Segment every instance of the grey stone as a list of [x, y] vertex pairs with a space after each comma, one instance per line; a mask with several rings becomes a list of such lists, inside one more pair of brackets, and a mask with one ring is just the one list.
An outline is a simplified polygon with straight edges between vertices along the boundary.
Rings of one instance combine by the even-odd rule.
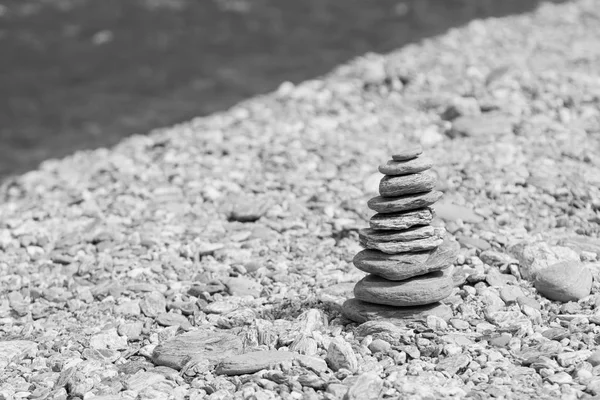
[[506, 135], [513, 133], [514, 123], [513, 118], [509, 115], [499, 112], [490, 112], [475, 116], [463, 116], [456, 119], [452, 122], [452, 129], [447, 133], [451, 138], [462, 137], [484, 137]]
[[304, 358], [313, 358], [315, 357], [306, 356], [295, 352], [270, 350], [271, 351], [260, 351], [237, 355], [232, 355], [221, 360], [216, 368], [215, 373], [223, 375], [234, 375], [251, 374], [264, 369], [268, 369], [276, 366], [281, 363], [288, 362]]
[[384, 176], [381, 180], [379, 186], [379, 192], [382, 197], [394, 197], [431, 191], [435, 186], [437, 182], [437, 178], [433, 173], [428, 172], [427, 172], [399, 176]]
[[516, 303], [518, 298], [525, 295], [520, 287], [512, 285], [508, 285], [501, 288], [499, 294], [502, 300], [508, 305]]
[[429, 169], [433, 166], [433, 162], [430, 158], [424, 157], [419, 157], [414, 159], [405, 161], [400, 161], [390, 160], [385, 164], [379, 165], [379, 170], [382, 174], [394, 176], [405, 175], [417, 173], [425, 171]]
[[353, 372], [357, 370], [358, 366], [358, 360], [350, 344], [340, 337], [334, 337], [331, 341], [328, 347], [326, 358], [326, 361], [332, 370], [336, 371], [342, 368], [348, 369]]
[[451, 278], [451, 274], [449, 270], [435, 272], [401, 281], [389, 281], [375, 275], [368, 275], [357, 283], [354, 289], [354, 294], [357, 299], [367, 302], [378, 304], [397, 306], [415, 306], [429, 304], [437, 302], [449, 296], [454, 286]]
[[591, 291], [593, 281], [593, 277], [591, 271], [581, 263], [576, 261], [564, 261], [552, 265], [539, 271], [534, 282], [534, 286], [541, 294], [549, 299], [564, 302], [577, 301], [589, 295]]
[[558, 244], [562, 246], [568, 247], [580, 253], [584, 251], [594, 253], [600, 258], [600, 240], [592, 237], [580, 235], [573, 235], [559, 240]]
[[367, 238], [361, 237], [361, 244], [367, 248], [381, 251], [388, 254], [395, 254], [411, 252], [417, 252], [436, 249], [438, 247], [443, 243], [443, 232], [437, 234], [437, 235], [421, 239], [406, 241], [387, 241], [375, 242], [371, 240], [362, 240]]
[[384, 388], [384, 381], [374, 372], [367, 372], [358, 376], [356, 380], [349, 389], [344, 398], [344, 400], [375, 400], [379, 399]]
[[407, 211], [427, 207], [433, 204], [442, 197], [443, 193], [435, 190], [423, 193], [408, 195], [392, 198], [387, 198], [380, 196], [372, 198], [367, 203], [369, 208], [379, 213], [393, 213]]
[[486, 241], [482, 239], [463, 235], [457, 235], [457, 241], [466, 248], [475, 248], [483, 251], [491, 249], [491, 245]]
[[375, 250], [363, 250], [356, 255], [353, 260], [354, 265], [359, 269], [365, 272], [377, 275], [389, 280], [403, 280], [432, 272], [441, 270], [448, 267], [454, 263], [458, 254], [459, 246], [457, 242], [446, 238], [440, 246], [433, 250], [422, 252], [414, 252], [395, 254], [388, 254]]
[[181, 314], [173, 313], [161, 313], [156, 317], [156, 321], [159, 325], [164, 326], [179, 326], [184, 329], [190, 329], [191, 325], [187, 318]]
[[482, 217], [474, 212], [472, 208], [467, 207], [454, 204], [448, 201], [443, 201], [435, 204], [434, 208], [436, 216], [446, 221], [453, 221], [460, 220], [464, 222], [471, 223], [478, 223], [484, 220]]
[[443, 371], [453, 375], [457, 374], [465, 370], [471, 361], [471, 357], [467, 355], [463, 354], [456, 355], [440, 359], [436, 367], [436, 371]]
[[560, 246], [551, 246], [545, 242], [541, 241], [532, 243], [522, 242], [513, 245], [508, 248], [509, 252], [519, 261], [519, 270], [523, 278], [532, 281], [534, 281], [537, 274], [542, 270], [556, 263], [563, 261], [579, 261], [580, 257], [575, 251], [569, 248]]
[[395, 161], [403, 161], [410, 160], [416, 158], [423, 153], [423, 148], [419, 145], [411, 145], [405, 147], [401, 150], [392, 155], [392, 159]]
[[376, 304], [366, 302], [355, 299], [350, 299], [344, 302], [342, 309], [345, 316], [349, 319], [358, 323], [363, 323], [371, 321], [377, 321], [388, 322], [398, 326], [403, 327], [409, 322], [419, 320], [425, 320], [428, 315], [435, 315], [446, 320], [450, 319], [453, 315], [450, 307], [441, 303], [437, 303], [420, 306], [408, 307], [399, 307]]
[[485, 278], [488, 284], [493, 287], [503, 287], [507, 285], [516, 283], [516, 277], [512, 275], [500, 273], [498, 269], [490, 268]]
[[260, 294], [262, 290], [262, 285], [258, 282], [247, 276], [242, 277], [235, 277], [226, 279], [224, 282], [230, 294], [234, 296], [250, 296], [256, 298], [260, 297]]
[[387, 353], [391, 348], [391, 344], [388, 342], [384, 340], [380, 339], [375, 339], [368, 345], [369, 351], [370, 349], [372, 353], [379, 353], [377, 352]]
[[145, 316], [153, 318], [162, 313], [166, 311], [166, 300], [163, 294], [157, 291], [154, 291], [146, 294], [140, 303], [140, 308], [142, 312]]
[[164, 365], [179, 370], [189, 362], [207, 360], [214, 365], [219, 361], [230, 356], [238, 354], [242, 352], [243, 346], [241, 339], [234, 335], [216, 330], [199, 330], [186, 333], [176, 337], [156, 347], [153, 352], [152, 357], [152, 361], [157, 365]]
[[368, 245], [372, 243], [389, 242], [405, 242], [428, 238], [434, 236], [443, 237], [445, 230], [442, 228], [437, 228], [428, 225], [426, 226], [417, 226], [407, 229], [399, 231], [380, 231], [368, 228], [359, 230], [359, 238], [362, 245]]
[[402, 213], [375, 214], [370, 220], [370, 226], [372, 229], [383, 230], [403, 230], [415, 226], [427, 225], [431, 223], [434, 214], [432, 208], [423, 208], [425, 209], [414, 210]]

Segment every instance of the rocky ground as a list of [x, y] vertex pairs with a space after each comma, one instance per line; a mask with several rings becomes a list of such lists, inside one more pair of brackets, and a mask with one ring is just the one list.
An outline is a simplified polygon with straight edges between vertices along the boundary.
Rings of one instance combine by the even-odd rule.
[[[588, 398], [600, 394], [600, 262], [600, 11], [595, 0], [585, 0], [559, 5], [545, 4], [532, 14], [480, 21], [385, 56], [367, 55], [323, 78], [298, 85], [283, 83], [275, 93], [239, 104], [231, 110], [123, 141], [113, 149], [79, 152], [61, 161], [47, 161], [38, 169], [4, 183], [0, 191], [0, 394], [3, 398], [58, 399], [173, 398], [177, 399], [458, 398]], [[436, 206], [438, 217], [462, 246], [454, 271], [455, 290], [445, 302], [453, 315], [358, 323], [346, 319], [339, 309], [363, 274], [352, 265], [351, 260], [360, 249], [357, 232], [372, 214], [365, 202], [376, 195], [380, 164], [406, 142], [420, 142], [436, 163], [434, 169], [444, 198]], [[590, 288], [581, 283], [592, 274], [594, 281]]]

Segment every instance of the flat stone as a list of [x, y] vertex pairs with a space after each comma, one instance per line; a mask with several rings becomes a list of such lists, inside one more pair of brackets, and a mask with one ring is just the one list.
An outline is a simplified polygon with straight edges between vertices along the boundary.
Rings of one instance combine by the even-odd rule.
[[435, 369], [438, 371], [443, 371], [448, 373], [452, 376], [458, 374], [466, 369], [468, 365], [471, 361], [471, 357], [465, 354], [458, 354], [452, 356], [440, 359]]
[[336, 337], [331, 340], [327, 350], [326, 362], [333, 371], [337, 371], [342, 368], [347, 369], [353, 372], [357, 370], [358, 366], [358, 361], [356, 355], [353, 350], [351, 345], [341, 337]]
[[416, 158], [423, 153], [423, 148], [419, 145], [411, 145], [405, 147], [393, 155], [392, 156], [393, 161], [405, 161], [410, 160]]
[[391, 323], [397, 326], [404, 327], [407, 323], [415, 321], [424, 321], [428, 315], [434, 315], [448, 321], [453, 316], [452, 311], [450, 306], [439, 303], [409, 307], [399, 307], [369, 303], [355, 299], [349, 299], [344, 302], [342, 310], [345, 317], [358, 323], [364, 323], [370, 321], [383, 321]]
[[184, 329], [188, 329], [192, 327], [188, 319], [184, 316], [180, 314], [172, 313], [168, 313], [161, 313], [156, 317], [156, 321], [159, 325], [164, 326], [179, 326]]
[[500, 292], [500, 298], [508, 305], [516, 303], [518, 298], [524, 296], [524, 293], [520, 287], [512, 285], [501, 287]]
[[395, 231], [379, 231], [368, 228], [359, 230], [359, 239], [363, 242], [368, 243], [391, 242], [400, 241], [405, 242], [414, 240], [423, 239], [438, 235], [444, 236], [444, 228], [436, 228], [432, 226], [416, 226], [405, 230]]
[[429, 169], [433, 166], [433, 162], [430, 158], [424, 157], [419, 157], [414, 159], [405, 161], [400, 161], [390, 160], [385, 164], [379, 165], [379, 170], [382, 174], [395, 176], [413, 174], [425, 171]]
[[446, 221], [453, 221], [460, 220], [467, 223], [478, 223], [484, 220], [482, 217], [474, 212], [471, 208], [454, 204], [448, 201], [442, 201], [435, 204], [434, 208], [436, 216]]
[[379, 186], [379, 192], [382, 197], [394, 197], [431, 191], [436, 186], [437, 178], [434, 174], [427, 172], [414, 174], [398, 176], [384, 176], [381, 180]]
[[229, 221], [248, 222], [254, 222], [261, 218], [266, 212], [270, 206], [269, 200], [263, 197], [248, 198], [245, 196], [240, 196], [234, 200], [230, 206], [228, 216]]
[[315, 358], [310, 356], [306, 356], [296, 352], [269, 350], [271, 351], [260, 351], [237, 355], [231, 355], [221, 360], [214, 373], [224, 375], [234, 375], [251, 374], [261, 370], [275, 367], [279, 364], [305, 358]]
[[580, 235], [574, 235], [561, 239], [558, 243], [559, 245], [567, 247], [572, 249], [580, 253], [584, 251], [594, 253], [600, 258], [600, 240], [592, 237]]
[[483, 239], [462, 235], [457, 235], [457, 240], [463, 247], [468, 248], [473, 248], [478, 249], [483, 251], [488, 250], [492, 247], [488, 242]]
[[393, 198], [389, 198], [378, 196], [370, 199], [367, 204], [369, 208], [379, 213], [394, 213], [418, 209], [430, 206], [436, 202], [442, 197], [443, 193], [439, 191], [431, 190], [433, 191], [417, 194], [407, 195]]
[[411, 253], [388, 254], [375, 250], [365, 250], [358, 253], [353, 260], [354, 265], [359, 269], [365, 272], [377, 275], [389, 280], [395, 281], [404, 280], [417, 276], [444, 269], [453, 264], [458, 254], [459, 246], [457, 242], [452, 240], [446, 239], [437, 249], [423, 252]]
[[432, 208], [425, 208], [401, 213], [375, 214], [370, 220], [370, 225], [372, 229], [383, 230], [403, 230], [415, 226], [429, 225], [433, 219], [434, 214]]
[[216, 330], [199, 330], [186, 333], [176, 337], [156, 347], [153, 352], [152, 357], [153, 364], [167, 366], [179, 370], [189, 362], [208, 360], [210, 364], [215, 364], [225, 358], [242, 353], [243, 345], [240, 338], [231, 334]]
[[230, 294], [234, 296], [250, 296], [256, 298], [260, 297], [260, 294], [262, 290], [262, 285], [255, 280], [247, 276], [242, 277], [235, 277], [224, 280], [224, 284], [225, 284]]
[[451, 276], [451, 269], [433, 272], [428, 274], [415, 277], [402, 281], [390, 281], [372, 274], [367, 276], [359, 281], [354, 288], [354, 292], [355, 298], [367, 302], [395, 306], [415, 306], [429, 304], [437, 302], [449, 296], [454, 286]]
[[564, 261], [552, 265], [539, 271], [534, 282], [535, 289], [545, 297], [549, 299], [564, 302], [577, 301], [589, 295], [591, 291], [593, 280], [592, 272], [580, 262], [576, 261]]
[[[429, 234], [430, 230], [424, 230], [421, 232], [409, 232], [410, 229], [406, 231], [400, 231], [390, 234], [384, 231], [382, 234], [377, 234], [373, 231], [369, 229], [361, 230], [359, 233], [360, 244], [369, 249], [378, 250], [390, 254], [394, 254], [410, 252], [417, 252], [421, 251], [432, 250], [438, 247], [442, 244], [445, 231], [441, 228], [428, 227], [431, 231], [431, 236], [423, 237], [425, 234]], [[420, 236], [413, 239], [411, 239], [416, 236]], [[401, 242], [400, 239], [406, 239]], [[364, 231], [370, 231], [365, 233]], [[417, 228], [422, 229], [423, 227]]]
[[152, 318], [166, 311], [166, 300], [163, 294], [157, 291], [154, 291], [146, 294], [140, 303], [140, 308], [142, 312], [145, 315]]
[[452, 122], [452, 129], [447, 133], [451, 138], [462, 137], [491, 137], [512, 134], [514, 126], [513, 118], [509, 115], [499, 112], [490, 112], [475, 116], [463, 116], [456, 119]]

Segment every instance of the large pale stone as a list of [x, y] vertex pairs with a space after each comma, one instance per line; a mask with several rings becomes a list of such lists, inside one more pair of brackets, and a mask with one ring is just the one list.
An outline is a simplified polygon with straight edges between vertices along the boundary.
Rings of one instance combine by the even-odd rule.
[[519, 262], [519, 269], [522, 277], [527, 280], [534, 281], [537, 274], [542, 270], [556, 263], [563, 261], [579, 261], [580, 257], [575, 251], [569, 248], [560, 246], [551, 246], [545, 242], [541, 241], [532, 243], [522, 242], [509, 247], [509, 253], [513, 255]]
[[422, 275], [447, 268], [455, 262], [459, 249], [459, 244], [455, 241], [446, 239], [436, 250], [413, 253], [388, 254], [375, 250], [365, 250], [358, 253], [353, 260], [354, 265], [359, 269], [368, 273], [377, 275], [389, 280], [404, 280], [416, 276]]
[[398, 197], [390, 198], [379, 196], [370, 199], [367, 204], [369, 208], [379, 213], [393, 213], [407, 211], [427, 207], [433, 204], [442, 197], [443, 193], [438, 191], [432, 190], [433, 191], [417, 194], [407, 195]]
[[403, 230], [414, 226], [429, 225], [433, 219], [434, 214], [431, 208], [420, 209], [401, 213], [375, 214], [370, 220], [370, 224], [371, 228], [381, 230]]
[[369, 303], [352, 298], [343, 303], [342, 311], [347, 318], [358, 323], [363, 323], [369, 321], [385, 321], [401, 327], [405, 326], [408, 322], [425, 320], [428, 315], [434, 315], [448, 321], [453, 315], [450, 306], [439, 303], [409, 307], [399, 307]]
[[398, 176], [386, 176], [381, 179], [379, 186], [379, 192], [382, 197], [394, 197], [431, 191], [435, 187], [437, 180], [436, 176], [429, 172], [423, 172], [414, 174]]
[[429, 304], [437, 302], [447, 297], [451, 294], [454, 285], [451, 276], [451, 268], [445, 270], [419, 276], [402, 281], [390, 281], [375, 275], [369, 275], [358, 282], [354, 289], [354, 294], [357, 299], [367, 302], [395, 306], [415, 306]]
[[592, 272], [579, 261], [564, 261], [552, 265], [539, 271], [535, 278], [534, 285], [538, 292], [549, 299], [564, 302], [577, 301], [589, 295], [591, 291], [593, 281]]
[[425, 171], [429, 169], [433, 166], [433, 162], [430, 158], [424, 157], [419, 157], [414, 159], [406, 161], [398, 161], [390, 160], [385, 164], [379, 165], [379, 170], [382, 174], [395, 176], [413, 174]]

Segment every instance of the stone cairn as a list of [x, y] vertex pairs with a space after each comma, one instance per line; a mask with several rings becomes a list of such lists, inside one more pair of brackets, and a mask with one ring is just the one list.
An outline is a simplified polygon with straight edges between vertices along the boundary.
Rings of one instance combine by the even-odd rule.
[[356, 322], [363, 322], [370, 319], [411, 317], [417, 314], [429, 314], [440, 306], [439, 301], [449, 296], [454, 286], [450, 267], [455, 261], [459, 247], [458, 243], [448, 237], [444, 227], [431, 226], [435, 214], [431, 207], [443, 194], [435, 189], [437, 178], [429, 170], [433, 164], [430, 158], [422, 157], [422, 147], [414, 146], [394, 155], [391, 160], [379, 167], [379, 171], [385, 175], [380, 182], [379, 189], [380, 195], [369, 200], [368, 207], [377, 212], [370, 220], [370, 228], [359, 231], [360, 244], [366, 248], [355, 256], [353, 262], [357, 268], [369, 274], [355, 285], [354, 298], [346, 301], [343, 307], [345, 315]]

